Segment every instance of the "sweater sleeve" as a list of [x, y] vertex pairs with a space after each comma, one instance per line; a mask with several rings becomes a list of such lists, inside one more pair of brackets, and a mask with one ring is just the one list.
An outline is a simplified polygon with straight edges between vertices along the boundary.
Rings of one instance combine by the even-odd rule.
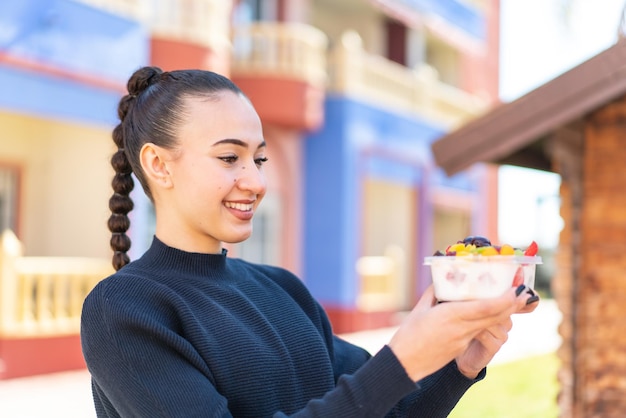
[[[383, 418], [399, 399], [420, 387], [412, 382], [389, 347], [385, 347], [377, 354], [360, 367], [354, 374], [340, 376], [335, 389], [327, 393], [323, 398], [311, 400], [304, 409], [290, 416], [295, 418], [322, 417], [369, 418]], [[287, 416], [278, 412], [273, 418], [282, 418]]]
[[[486, 375], [486, 368], [474, 379], [469, 379], [458, 370], [456, 364], [453, 360], [443, 368], [418, 382], [406, 397], [386, 410], [390, 412], [385, 417], [390, 418], [425, 416], [434, 418], [447, 417], [467, 390], [475, 383], [483, 379]], [[377, 368], [369, 363], [368, 367], [363, 366], [369, 357], [369, 353], [335, 336], [334, 348], [336, 368], [343, 373], [356, 373], [367, 382], [367, 377], [362, 376], [368, 373], [374, 373], [373, 379], [386, 375], [390, 370], [374, 370]], [[387, 359], [384, 367], [394, 369], [395, 378], [387, 383], [383, 382], [377, 382], [376, 391], [386, 385], [390, 387], [397, 385], [399, 381], [408, 381], [409, 378], [404, 369], [389, 347], [385, 346], [374, 358], [374, 363], [380, 363], [378, 356], [392, 356], [394, 360]], [[370, 394], [366, 395], [374, 399], [375, 395]]]
[[[415, 384], [411, 382], [403, 367], [391, 350], [386, 345], [373, 359], [367, 351], [334, 335], [328, 318], [322, 306], [311, 298], [300, 295], [295, 298], [318, 326], [329, 343], [338, 387], [333, 393], [329, 393], [324, 399], [311, 402], [308, 409], [300, 412], [296, 417], [337, 416], [373, 417], [384, 416], [391, 418], [426, 416], [434, 418], [447, 417], [460, 399], [471, 386], [485, 377], [484, 369], [476, 379], [469, 379], [459, 372], [454, 361], [438, 371]], [[342, 396], [363, 397], [360, 402], [368, 406], [367, 414], [357, 408], [353, 416], [347, 410], [336, 416], [337, 410], [324, 410], [325, 401], [331, 406], [333, 398]], [[385, 393], [384, 389], [400, 388], [411, 391], [404, 399], [390, 404], [389, 400], [396, 399], [391, 393]], [[292, 295], [299, 295], [292, 289], [298, 287], [299, 281], [292, 279], [287, 287]], [[303, 304], [302, 300], [310, 300], [309, 304]], [[384, 406], [378, 409], [371, 404]], [[383, 380], [390, 375], [389, 381]], [[368, 388], [369, 383], [374, 387]]]
[[[335, 416], [361, 418], [372, 418], [379, 417], [392, 418], [427, 417], [432, 418], [447, 417], [463, 395], [474, 383], [485, 377], [485, 370], [475, 379], [468, 379], [458, 371], [456, 365], [453, 361], [437, 372], [416, 383], [412, 382], [390, 348], [386, 345], [375, 356], [368, 360], [352, 374], [341, 375], [336, 388], [326, 394], [323, 398], [310, 401], [304, 409], [288, 417], [301, 418], [326, 417]], [[276, 413], [273, 418], [285, 418], [286, 414]], [[403, 391], [408, 394], [398, 402], [398, 397]]]
[[387, 418], [412, 417], [424, 416], [427, 410], [428, 418], [443, 418], [447, 417], [467, 390], [475, 383], [483, 379], [486, 375], [486, 369], [483, 369], [479, 375], [474, 379], [470, 379], [463, 375], [458, 369], [455, 362], [453, 361], [433, 374], [419, 381], [419, 389], [415, 391], [406, 397], [395, 406], [387, 416]]

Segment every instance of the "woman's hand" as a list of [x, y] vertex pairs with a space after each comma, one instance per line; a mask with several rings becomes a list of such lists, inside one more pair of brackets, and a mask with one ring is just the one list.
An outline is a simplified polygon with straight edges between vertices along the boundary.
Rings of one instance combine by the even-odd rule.
[[[437, 304], [431, 285], [389, 342], [389, 346], [403, 365], [408, 374], [413, 380], [417, 381], [438, 370], [456, 358], [460, 371], [469, 377], [474, 377], [491, 359], [505, 341], [510, 327], [510, 318], [513, 313], [530, 311], [535, 308], [526, 306], [526, 301], [532, 296], [513, 288], [500, 297], [491, 299], [443, 303]], [[472, 375], [477, 368], [476, 374]]]
[[470, 379], [476, 378], [480, 372], [492, 359], [502, 346], [508, 340], [508, 333], [512, 327], [512, 322], [509, 317], [508, 319], [481, 332], [470, 342], [466, 350], [459, 356], [456, 359], [457, 366], [460, 372]]
[[[510, 317], [502, 322], [484, 330], [477, 335], [470, 343], [465, 351], [455, 359], [460, 372], [470, 379], [474, 379], [480, 372], [494, 357], [508, 338], [508, 333], [512, 328], [513, 324]], [[526, 304], [516, 313], [526, 313], [534, 311], [538, 304], [539, 298], [532, 290], [528, 289], [525, 294], [530, 295], [526, 300]]]

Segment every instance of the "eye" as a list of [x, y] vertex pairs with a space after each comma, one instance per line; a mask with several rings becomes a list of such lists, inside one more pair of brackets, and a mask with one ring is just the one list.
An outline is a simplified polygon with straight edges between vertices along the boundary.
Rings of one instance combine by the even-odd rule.
[[261, 167], [264, 163], [268, 161], [268, 158], [266, 157], [259, 157], [254, 160], [256, 165], [259, 167]]
[[229, 155], [231, 156], [226, 156], [218, 157], [218, 158], [226, 163], [231, 164], [235, 163], [238, 160], [238, 156], [234, 155]]

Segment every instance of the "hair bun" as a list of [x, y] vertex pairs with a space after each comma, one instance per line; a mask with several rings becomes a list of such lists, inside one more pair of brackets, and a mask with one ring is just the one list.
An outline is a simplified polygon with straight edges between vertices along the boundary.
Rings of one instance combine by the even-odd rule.
[[128, 91], [131, 96], [137, 96], [157, 81], [157, 77], [161, 75], [164, 72], [158, 67], [142, 67], [133, 74], [130, 78], [128, 82], [127, 87]]

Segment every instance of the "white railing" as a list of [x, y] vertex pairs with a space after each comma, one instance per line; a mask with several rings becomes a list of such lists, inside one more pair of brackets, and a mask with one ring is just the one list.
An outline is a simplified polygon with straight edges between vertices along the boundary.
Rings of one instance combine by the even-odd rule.
[[151, 27], [154, 34], [160, 36], [185, 40], [220, 49], [230, 45], [230, 26], [232, 6], [232, 0], [158, 0], [152, 2], [153, 6], [151, 9], [152, 13], [147, 20]]
[[360, 36], [356, 32], [348, 31], [342, 37], [331, 53], [329, 73], [331, 74], [329, 89], [342, 94], [351, 95], [375, 103], [383, 104], [400, 110], [419, 114], [428, 119], [437, 121], [451, 128], [479, 115], [486, 110], [489, 102], [440, 81], [437, 72], [431, 67], [423, 65], [416, 69], [408, 68], [377, 55], [369, 54], [364, 50]]
[[70, 257], [32, 257], [22, 256], [22, 245], [11, 231], [6, 231], [2, 234], [0, 252], [0, 337], [39, 337], [78, 334], [80, 327], [80, 317], [84, 298], [99, 281], [113, 272], [110, 261], [101, 259]]
[[86, 4], [121, 15], [145, 24], [151, 31], [153, 35], [173, 39], [183, 40], [219, 49], [229, 47], [230, 16], [233, 4], [231, 0], [79, 0]]
[[241, 75], [245, 74], [266, 75], [304, 80], [314, 85], [325, 87], [327, 77], [326, 66], [326, 54], [328, 42], [326, 35], [319, 30], [309, 25], [298, 23], [257, 23], [234, 28], [233, 39], [232, 73]]

